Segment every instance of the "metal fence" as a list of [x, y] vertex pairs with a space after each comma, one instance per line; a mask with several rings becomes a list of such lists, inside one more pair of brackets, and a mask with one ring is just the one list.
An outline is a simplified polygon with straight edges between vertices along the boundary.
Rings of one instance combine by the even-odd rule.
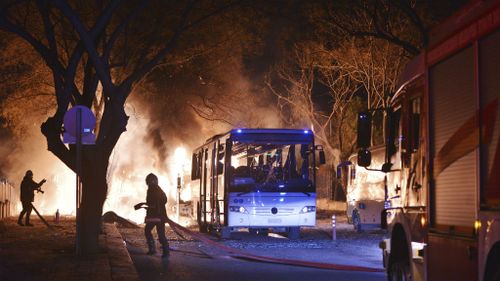
[[15, 215], [16, 211], [16, 206], [18, 202], [18, 195], [17, 191], [12, 184], [5, 179], [0, 179], [0, 219], [11, 216]]

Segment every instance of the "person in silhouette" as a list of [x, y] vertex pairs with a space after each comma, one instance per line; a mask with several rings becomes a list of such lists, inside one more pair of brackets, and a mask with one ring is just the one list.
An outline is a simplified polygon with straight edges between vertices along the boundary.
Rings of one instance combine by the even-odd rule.
[[[31, 170], [27, 170], [21, 184], [21, 190], [20, 199], [22, 203], [22, 210], [19, 216], [17, 223], [21, 226], [34, 226], [30, 222], [30, 215], [33, 208], [32, 203], [34, 200], [34, 191], [43, 192], [40, 188], [47, 181], [44, 179], [37, 184], [33, 179], [33, 173]], [[21, 221], [26, 213], [25, 224]]]
[[165, 224], [167, 221], [166, 205], [167, 201], [167, 196], [159, 186], [157, 176], [152, 173], [146, 176], [146, 183], [148, 187], [146, 199], [146, 203], [140, 203], [134, 206], [136, 210], [140, 208], [146, 208], [145, 227], [145, 235], [149, 251], [147, 253], [148, 255], [152, 255], [156, 253], [156, 246], [152, 231], [156, 226], [157, 235], [163, 251], [162, 257], [167, 257], [169, 254], [169, 245], [165, 235]]

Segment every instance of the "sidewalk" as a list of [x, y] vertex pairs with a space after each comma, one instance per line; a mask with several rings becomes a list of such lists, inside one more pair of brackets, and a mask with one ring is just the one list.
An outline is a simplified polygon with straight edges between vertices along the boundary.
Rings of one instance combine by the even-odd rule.
[[[0, 280], [5, 281], [94, 281], [138, 281], [138, 275], [119, 233], [113, 224], [104, 224], [103, 233], [99, 238], [101, 252], [90, 257], [78, 259], [75, 256], [75, 218], [62, 218], [58, 225], [54, 225], [52, 230], [48, 229], [41, 221], [32, 215], [32, 222], [35, 227], [22, 227], [17, 225], [15, 218], [8, 218], [0, 221]], [[47, 221], [52, 225], [53, 217], [46, 217]]]

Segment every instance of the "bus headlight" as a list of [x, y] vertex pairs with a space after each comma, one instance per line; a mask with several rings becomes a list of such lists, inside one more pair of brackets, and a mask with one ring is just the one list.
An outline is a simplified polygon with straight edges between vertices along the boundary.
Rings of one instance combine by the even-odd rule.
[[314, 212], [316, 211], [316, 207], [314, 206], [304, 206], [300, 212], [301, 213], [305, 213]]
[[229, 211], [232, 212], [247, 213], [248, 213], [244, 207], [242, 206], [229, 206]]

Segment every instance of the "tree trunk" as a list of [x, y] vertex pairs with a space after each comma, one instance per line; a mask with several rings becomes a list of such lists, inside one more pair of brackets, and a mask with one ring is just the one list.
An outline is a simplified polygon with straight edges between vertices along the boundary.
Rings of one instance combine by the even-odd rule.
[[[99, 154], [94, 157], [85, 157], [87, 161], [83, 163], [82, 186], [82, 194], [79, 217], [78, 241], [81, 249], [81, 254], [85, 256], [99, 252], [99, 246], [98, 241], [100, 232], [102, 212], [108, 189], [106, 177], [108, 163], [108, 159]], [[84, 153], [95, 154], [95, 149], [84, 149]]]
[[[82, 148], [82, 193], [80, 209], [78, 220], [77, 241], [82, 256], [87, 256], [99, 252], [99, 238], [102, 212], [107, 193], [107, 172], [110, 155], [120, 136], [125, 130], [128, 119], [124, 111], [123, 103], [117, 103], [108, 107], [103, 117], [102, 124], [106, 124], [103, 129], [99, 134], [105, 134], [104, 140], [94, 145], [84, 145]], [[47, 140], [48, 150], [50, 151], [71, 169], [75, 172], [76, 162], [76, 152], [75, 148], [72, 144], [69, 149], [62, 143], [60, 135], [62, 118], [51, 117], [42, 125], [41, 129]]]
[[[83, 148], [82, 179], [82, 197], [79, 222], [78, 238], [80, 243], [82, 255], [87, 255], [95, 253], [99, 251], [99, 246], [98, 242], [100, 231], [103, 206], [106, 199], [108, 187], [107, 182], [107, 171], [109, 162], [109, 158], [119, 138], [126, 128], [128, 117], [125, 113], [123, 99], [116, 103], [109, 103], [103, 115], [101, 126], [102, 131], [99, 133], [105, 135], [104, 140], [93, 146], [88, 146]], [[113, 94], [118, 95], [118, 91]]]

